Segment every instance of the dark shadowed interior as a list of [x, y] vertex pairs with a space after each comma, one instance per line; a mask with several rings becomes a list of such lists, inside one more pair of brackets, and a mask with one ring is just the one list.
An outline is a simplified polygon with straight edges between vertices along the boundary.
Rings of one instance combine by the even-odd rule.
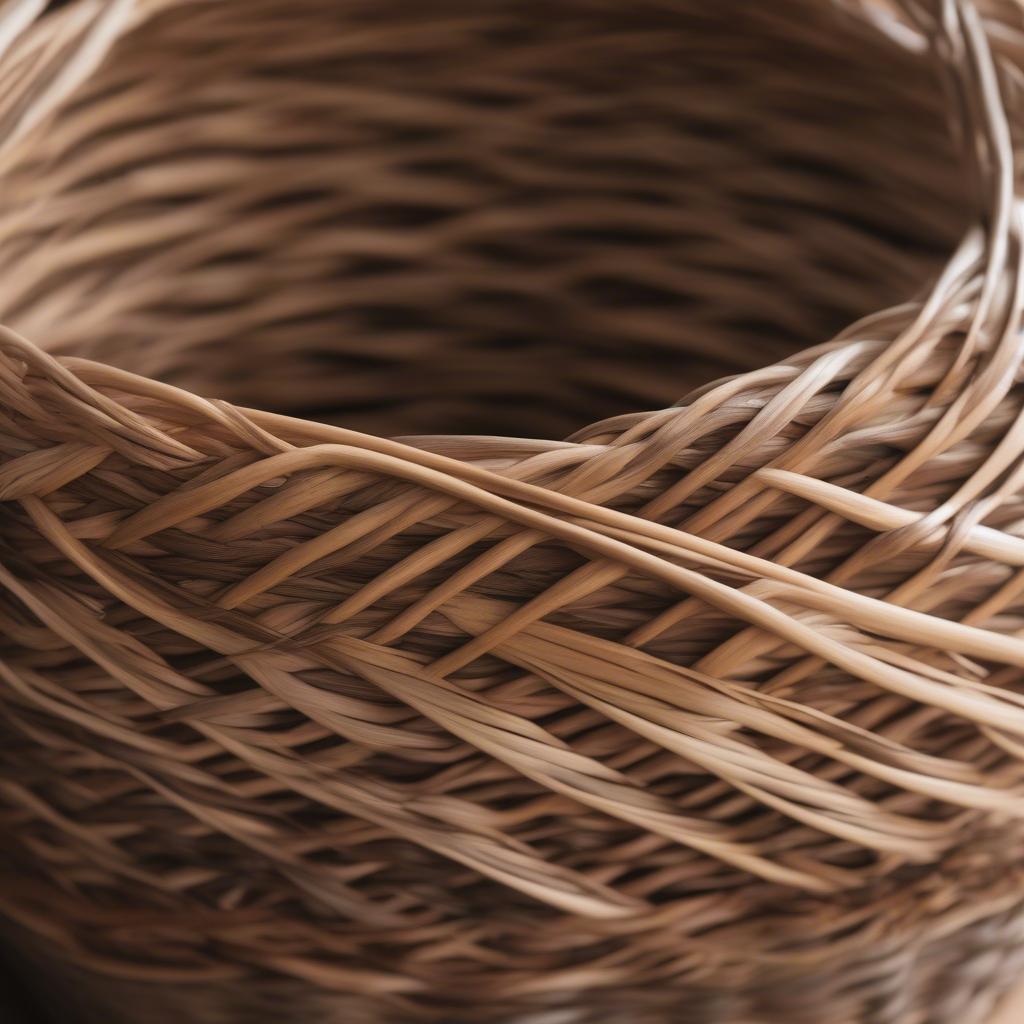
[[[0, 212], [0, 314], [5, 322], [51, 350], [86, 354], [212, 397], [336, 422], [377, 434], [480, 433], [557, 438], [611, 414], [670, 405], [702, 382], [760, 366], [827, 339], [859, 316], [915, 296], [956, 242], [961, 185], [931, 67], [825, 4], [807, 3], [805, 21], [733, 0], [679, 13], [672, 3], [539, 2], [348, 2], [331, 6], [302, 0], [286, 22], [259, 21], [238, 30], [233, 45], [199, 48], [174, 24], [156, 16], [131, 36], [26, 158], [5, 170]], [[196, 5], [199, 20], [235, 17], [226, 5]], [[302, 49], [313, 17], [322, 23], [320, 53]], [[106, 169], [129, 133], [132, 151], [114, 176]], [[144, 105], [118, 102], [141, 88], [148, 94]]]

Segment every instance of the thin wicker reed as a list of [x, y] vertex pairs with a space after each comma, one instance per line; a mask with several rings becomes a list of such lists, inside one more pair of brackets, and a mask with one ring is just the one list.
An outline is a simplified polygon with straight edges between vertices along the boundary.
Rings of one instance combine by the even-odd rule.
[[639, 0], [113, 0], [77, 0], [53, 12], [29, 1], [0, 6], [0, 610], [0, 904], [12, 948], [38, 971], [59, 1020], [168, 1024], [522, 1021], [532, 1024], [970, 1024], [984, 1017], [1024, 963], [1024, 412], [1021, 219], [1013, 138], [1024, 58], [1023, 8], [1007, 3]]

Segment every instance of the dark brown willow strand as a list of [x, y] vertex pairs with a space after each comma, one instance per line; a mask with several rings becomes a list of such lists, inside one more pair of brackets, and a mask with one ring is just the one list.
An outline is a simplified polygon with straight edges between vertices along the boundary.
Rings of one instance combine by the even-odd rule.
[[[450, 3], [426, 14], [365, 4], [161, 3], [74, 4], [29, 26], [39, 4], [11, 4], [0, 19], [4, 56], [0, 309], [0, 562], [0, 814], [11, 843], [0, 855], [0, 906], [33, 956], [62, 956], [101, 1017], [295, 1020], [616, 1019], [956, 1024], [981, 1019], [1020, 960], [1023, 695], [1020, 363], [1021, 259], [1014, 148], [1021, 19], [1018, 4], [856, 5], [856, 24], [809, 2], [751, 14], [746, 36], [697, 4], [649, 4], [650, 29], [627, 33], [603, 5], [579, 1], [564, 36], [528, 35], [539, 15]], [[933, 225], [951, 176], [970, 224], [925, 297], [863, 318], [832, 341], [755, 369], [746, 336], [715, 311], [731, 299], [791, 330], [803, 307], [781, 311], [738, 285], [771, 241], [711, 204], [698, 252], [737, 262], [707, 276], [694, 347], [639, 310], [655, 300], [636, 283], [620, 316], [577, 298], [621, 257], [630, 206], [556, 202], [493, 212], [449, 166], [493, 107], [523, 129], [515, 147], [487, 150], [490, 162], [541, 196], [567, 172], [524, 148], [539, 125], [586, 124], [586, 103], [567, 112], [559, 73], [580, 68], [582, 96], [612, 44], [646, 57], [675, 17], [757, 68], [758, 38], [823, 48], [843, 89], [866, 64], [842, 65], [842, 49], [855, 43], [897, 63], [933, 56], [966, 165], [907, 170], [889, 196], [931, 185], [909, 236], [945, 239], [962, 224]], [[473, 322], [415, 327], [449, 298], [477, 301], [491, 287], [583, 319], [600, 353], [566, 375], [580, 397], [606, 386], [649, 398], [656, 411], [611, 416], [563, 441], [424, 433], [433, 408], [415, 380], [455, 341], [469, 368], [457, 408], [547, 386], [532, 370], [506, 375], [494, 352], [472, 355]], [[354, 323], [364, 332], [393, 297], [407, 318], [389, 328], [383, 369], [332, 371], [329, 319], [346, 300], [324, 290], [341, 251], [374, 301]], [[558, 228], [577, 230], [603, 208], [608, 252], [552, 261], [545, 277], [482, 254], [523, 224], [548, 247]], [[338, 387], [376, 428], [395, 407], [400, 440], [200, 397], [208, 388], [296, 408], [324, 405]], [[699, 388], [674, 406], [673, 380], [611, 341], [632, 330], [646, 353], [680, 350], [747, 372]], [[778, 197], [813, 164], [809, 114], [776, 149]], [[909, 132], [930, 141], [933, 78], [908, 75]], [[278, 243], [297, 276], [268, 291], [261, 253]], [[670, 295], [679, 270], [645, 249], [638, 268]], [[821, 297], [836, 283], [808, 260], [796, 297]], [[411, 78], [392, 88], [371, 69], [397, 50]], [[220, 147], [175, 167], [201, 121]], [[438, 302], [429, 266], [439, 252], [459, 287]], [[373, 122], [334, 125], [331, 105], [345, 98]], [[761, 138], [739, 108], [722, 114], [735, 138]], [[891, 141], [851, 99], [881, 162]], [[330, 189], [340, 153], [363, 190]], [[782, 115], [800, 75], [775, 67]], [[671, 124], [696, 113], [658, 84]], [[850, 220], [874, 178], [865, 171], [852, 189]], [[439, 76], [436, 94], [417, 93], [415, 73]], [[302, 119], [337, 131], [317, 147]], [[291, 109], [282, 99], [297, 75], [307, 90]], [[367, 79], [326, 72], [345, 58]], [[856, 287], [835, 300], [845, 310], [866, 298]], [[853, 139], [843, 160], [870, 162]]]

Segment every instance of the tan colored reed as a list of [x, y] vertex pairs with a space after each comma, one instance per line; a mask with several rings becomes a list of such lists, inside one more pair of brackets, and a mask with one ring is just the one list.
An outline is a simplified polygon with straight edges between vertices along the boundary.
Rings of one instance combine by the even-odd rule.
[[1014, 137], [1024, 62], [1024, 9], [1013, 3], [926, 2], [518, 0], [76, 0], [54, 12], [20, 0], [0, 8], [0, 748], [0, 907], [13, 953], [32, 965], [63, 1021], [523, 1024], [969, 1024], [982, 1020], [1024, 963], [1024, 557], [1021, 213]]

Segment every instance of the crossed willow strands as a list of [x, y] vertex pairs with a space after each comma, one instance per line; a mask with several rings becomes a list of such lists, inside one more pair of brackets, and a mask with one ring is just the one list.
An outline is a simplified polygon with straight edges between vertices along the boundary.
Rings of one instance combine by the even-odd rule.
[[[860, 320], [830, 343], [701, 388], [672, 408], [610, 418], [559, 442], [461, 436], [390, 439], [212, 400], [75, 354], [50, 354], [7, 327], [0, 334], [0, 720], [5, 731], [0, 813], [13, 842], [0, 878], [2, 912], [87, 966], [133, 979], [231, 982], [258, 968], [329, 991], [369, 993], [411, 1014], [448, 985], [498, 1001], [573, 989], [689, 979], [740, 985], [755, 941], [759, 963], [815, 968], [824, 947], [837, 960], [925, 921], [932, 940], [1019, 907], [1024, 781], [1024, 564], [1021, 215], [1009, 118], [1017, 109], [1020, 7], [908, 4], [855, 8], [914, 50], [931, 46], [941, 62], [979, 195], [976, 221], [925, 298]], [[9, 153], [87, 80], [119, 36], [176, 4], [77, 4], [23, 34], [44, 4], [0, 8], [0, 46], [10, 48], [0, 116]], [[4, 301], [18, 308], [16, 267]], [[799, 942], [784, 922], [799, 915]]]

